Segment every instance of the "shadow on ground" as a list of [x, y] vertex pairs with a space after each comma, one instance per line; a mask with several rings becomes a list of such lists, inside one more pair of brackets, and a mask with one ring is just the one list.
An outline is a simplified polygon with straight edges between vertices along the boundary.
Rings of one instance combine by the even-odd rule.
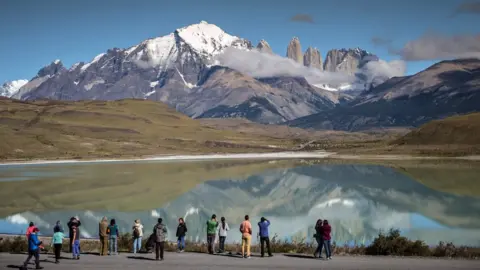
[[289, 257], [295, 258], [310, 259], [320, 259], [315, 257], [314, 257], [310, 255], [298, 254], [283, 254], [284, 256]]
[[155, 259], [150, 257], [138, 256], [127, 256], [128, 259], [141, 260], [155, 261]]

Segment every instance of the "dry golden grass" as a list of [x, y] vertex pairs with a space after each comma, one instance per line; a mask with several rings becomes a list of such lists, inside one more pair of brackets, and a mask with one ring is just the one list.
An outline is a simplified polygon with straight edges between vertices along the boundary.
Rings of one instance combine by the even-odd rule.
[[175, 111], [164, 104], [145, 100], [89, 101], [68, 102], [58, 101], [47, 101], [25, 102], [7, 99], [0, 99], [0, 159], [8, 160], [23, 159], [64, 159], [69, 158], [136, 157], [148, 155], [189, 153], [248, 152], [273, 151], [272, 145], [284, 149], [289, 149], [295, 144], [291, 140], [275, 138], [265, 135], [247, 134], [226, 130], [219, 130], [201, 125], [199, 122]]

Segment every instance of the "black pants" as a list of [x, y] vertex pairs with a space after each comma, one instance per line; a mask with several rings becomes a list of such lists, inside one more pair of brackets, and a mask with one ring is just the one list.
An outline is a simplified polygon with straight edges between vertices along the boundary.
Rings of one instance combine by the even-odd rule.
[[261, 256], [264, 256], [264, 251], [265, 251], [264, 247], [265, 243], [266, 243], [268, 255], [269, 254], [271, 257], [272, 253], [271, 251], [269, 237], [260, 237], [261, 247]]
[[35, 262], [37, 269], [39, 266], [39, 262], [40, 264], [39, 257], [39, 249], [36, 249], [38, 250], [28, 252], [28, 256], [25, 262], [24, 263], [24, 267], [27, 268], [27, 266], [32, 257], [35, 257]]
[[164, 257], [164, 243], [166, 242], [156, 242], [156, 248], [155, 246], [156, 255], [156, 259], [163, 259]]
[[226, 236], [220, 236], [219, 239], [219, 248], [220, 252], [224, 252], [225, 250], [225, 244]]
[[208, 249], [208, 253], [213, 254], [214, 252], [214, 248], [215, 234], [207, 234], [207, 241]]
[[62, 248], [62, 244], [54, 244], [54, 249], [55, 257], [56, 261], [59, 261], [60, 257], [61, 250]]
[[318, 244], [317, 248], [315, 252], [316, 255], [317, 253], [319, 257], [321, 257], [322, 249], [324, 245], [324, 243], [323, 236], [319, 236], [321, 237], [316, 237], [316, 240]]

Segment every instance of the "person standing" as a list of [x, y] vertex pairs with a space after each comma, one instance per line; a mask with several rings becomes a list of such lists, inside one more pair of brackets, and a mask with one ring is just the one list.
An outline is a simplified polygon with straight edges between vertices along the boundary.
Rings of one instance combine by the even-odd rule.
[[322, 228], [323, 230], [323, 237], [325, 250], [326, 256], [326, 260], [331, 260], [332, 251], [331, 248], [331, 227], [326, 219], [325, 221], [324, 219]]
[[316, 251], [315, 249], [314, 257], [316, 257], [318, 253], [318, 257], [321, 259], [324, 258], [321, 256], [323, 245], [324, 245], [323, 234], [323, 223], [321, 219], [318, 219], [315, 226], [315, 232], [316, 232], [314, 236], [316, 240], [318, 245]]
[[225, 252], [225, 243], [227, 235], [227, 231], [229, 231], [229, 227], [225, 220], [225, 217], [221, 217], [221, 223], [219, 227], [218, 226], [219, 244], [219, 253], [221, 253]]
[[54, 249], [55, 259], [55, 263], [58, 264], [59, 262], [62, 246], [63, 240], [65, 236], [63, 232], [59, 227], [55, 227], [54, 229], [54, 233], [52, 238], [51, 245]]
[[108, 226], [109, 226], [107, 217], [104, 216], [100, 222], [99, 223], [99, 229], [100, 249], [100, 256], [106, 256], [108, 253], [108, 240], [109, 236], [107, 232]]
[[107, 232], [109, 236], [109, 255], [118, 255], [118, 240], [119, 234], [115, 219], [111, 219], [110, 224], [107, 229]]
[[263, 217], [262, 217], [259, 223], [258, 224], [259, 228], [259, 232], [261, 245], [261, 257], [264, 257], [264, 246], [266, 242], [267, 250], [269, 257], [273, 257], [270, 246], [269, 232], [268, 228], [270, 225], [270, 221]]
[[142, 239], [143, 235], [143, 226], [140, 221], [139, 219], [138, 219], [134, 221], [133, 230], [133, 234], [132, 232], [133, 238], [133, 253], [135, 254], [141, 250]]
[[25, 270], [26, 268], [27, 270], [27, 266], [32, 257], [36, 257], [35, 258], [36, 269], [42, 269], [44, 268], [40, 266], [39, 252], [42, 241], [39, 241], [37, 234], [39, 232], [39, 228], [34, 227], [28, 237], [28, 256], [23, 266]]
[[[245, 220], [241, 223], [240, 227], [240, 231], [242, 234], [242, 256], [245, 258], [250, 258], [250, 249], [252, 230], [251, 223], [250, 223], [248, 215], [245, 215]], [[246, 252], [245, 254], [245, 250], [246, 248]]]
[[64, 231], [62, 226], [60, 220], [58, 220], [55, 225], [53, 230], [54, 232], [55, 233], [58, 229], [58, 231], [63, 233]]
[[207, 237], [208, 253], [210, 254], [214, 254], [214, 248], [216, 233], [218, 225], [218, 223], [216, 220], [216, 216], [214, 213], [211, 218], [211, 220], [207, 221], [206, 226], [207, 224]]
[[156, 260], [160, 260], [163, 261], [164, 259], [164, 246], [166, 238], [167, 231], [167, 227], [162, 223], [163, 219], [162, 218], [158, 218], [158, 223], [154, 226], [153, 231], [156, 237], [155, 240], [155, 244]]
[[72, 255], [73, 259], [79, 260], [80, 258], [80, 232], [79, 228], [74, 225], [70, 228], [72, 228], [73, 234], [72, 236], [73, 240]]
[[179, 252], [184, 252], [185, 246], [185, 237], [187, 232], [187, 228], [186, 223], [185, 223], [183, 218], [179, 218], [179, 222], [176, 233], [178, 249]]
[[78, 229], [81, 225], [81, 224], [80, 220], [76, 217], [71, 217], [69, 223], [68, 221], [67, 225], [69, 229], [69, 240], [70, 244], [69, 245], [69, 249], [70, 253], [72, 253], [73, 243], [73, 232], [72, 227], [74, 226]]

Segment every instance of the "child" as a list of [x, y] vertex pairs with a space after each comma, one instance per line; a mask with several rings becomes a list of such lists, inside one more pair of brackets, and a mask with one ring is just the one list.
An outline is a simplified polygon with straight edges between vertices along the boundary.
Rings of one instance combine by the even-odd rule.
[[56, 227], [54, 230], [54, 234], [52, 238], [51, 246], [55, 247], [54, 248], [55, 258], [55, 263], [58, 264], [59, 262], [60, 255], [62, 246], [63, 240], [65, 236], [63, 232], [58, 228]]
[[72, 245], [72, 249], [73, 259], [75, 259], [79, 260], [80, 252], [79, 248], [80, 244], [80, 233], [77, 226], [73, 225], [75, 226], [72, 226], [73, 235], [72, 238], [73, 240]]
[[24, 263], [24, 265], [23, 269], [27, 269], [27, 266], [29, 262], [32, 257], [36, 257], [35, 258], [36, 269], [43, 269], [43, 267], [40, 267], [40, 263], [39, 256], [40, 246], [42, 243], [38, 238], [37, 234], [39, 231], [39, 229], [35, 227], [31, 232], [28, 238], [28, 255], [27, 259]]

